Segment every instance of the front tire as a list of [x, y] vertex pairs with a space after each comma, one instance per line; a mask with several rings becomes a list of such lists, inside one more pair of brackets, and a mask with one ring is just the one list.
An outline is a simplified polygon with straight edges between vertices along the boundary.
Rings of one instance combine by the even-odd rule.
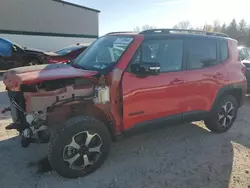
[[79, 116], [73, 118], [69, 120], [63, 128], [59, 129], [56, 133], [51, 136], [49, 144], [48, 157], [50, 163], [53, 169], [60, 175], [67, 178], [74, 178], [86, 176], [88, 174], [93, 172], [99, 168], [103, 164], [107, 157], [110, 149], [111, 141], [111, 137], [107, 129], [103, 123], [96, 119], [92, 117], [84, 116]]
[[227, 131], [232, 127], [235, 120], [237, 116], [238, 108], [238, 104], [236, 100], [233, 96], [229, 95], [225, 96], [223, 96], [219, 101], [212, 112], [211, 116], [206, 120], [204, 121], [207, 128], [213, 132], [219, 133], [223, 133]]

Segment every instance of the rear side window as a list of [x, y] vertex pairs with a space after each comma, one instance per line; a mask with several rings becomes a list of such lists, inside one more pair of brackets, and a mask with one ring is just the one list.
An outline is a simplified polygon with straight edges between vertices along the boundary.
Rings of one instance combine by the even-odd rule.
[[198, 69], [207, 67], [212, 66], [217, 64], [217, 44], [215, 40], [200, 39], [197, 39], [193, 40], [188, 40], [187, 43], [187, 68], [190, 69]]
[[228, 44], [226, 40], [221, 40], [220, 43], [220, 62], [222, 62], [228, 59], [229, 54], [228, 49]]

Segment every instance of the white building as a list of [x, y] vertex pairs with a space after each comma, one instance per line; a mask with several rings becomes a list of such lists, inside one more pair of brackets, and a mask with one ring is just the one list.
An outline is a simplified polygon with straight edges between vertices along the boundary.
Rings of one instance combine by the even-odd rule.
[[20, 45], [32, 48], [36, 48], [49, 51], [52, 51], [74, 43], [92, 43], [98, 36], [99, 30], [98, 26], [99, 10], [97, 10], [58, 0], [0, 0], [0, 37], [6, 38]]

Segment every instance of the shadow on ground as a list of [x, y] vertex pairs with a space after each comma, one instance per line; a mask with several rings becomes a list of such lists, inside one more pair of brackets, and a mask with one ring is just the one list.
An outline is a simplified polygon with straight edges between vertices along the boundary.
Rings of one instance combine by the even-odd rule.
[[39, 146], [33, 145], [26, 149], [20, 148], [19, 143], [16, 138], [0, 142], [0, 149], [1, 153], [0, 158], [1, 163], [0, 174], [0, 187], [67, 187], [71, 186], [78, 187], [108, 187], [170, 187], [228, 187], [231, 175], [234, 157], [232, 142], [237, 143], [246, 147], [250, 148], [249, 131], [243, 122], [236, 122], [234, 128], [227, 133], [223, 134], [214, 134], [199, 126], [192, 124], [165, 126], [167, 125], [152, 126], [146, 129], [139, 130], [134, 134], [127, 135], [121, 140], [114, 144], [108, 159], [102, 167], [94, 173], [86, 177], [75, 180], [66, 180], [60, 177], [54, 172], [41, 175], [36, 174], [37, 166], [28, 165], [35, 162], [46, 154], [46, 145]]
[[32, 144], [29, 148], [25, 149], [20, 147], [19, 138], [15, 137], [11, 139], [0, 141], [0, 187], [17, 187], [21, 188], [38, 187], [58, 187], [63, 188], [74, 187], [78, 188], [87, 187], [98, 187], [102, 188], [111, 187], [119, 187], [124, 188], [133, 187], [140, 188], [145, 187], [170, 188], [175, 187], [186, 188], [205, 188], [247, 187], [242, 183], [244, 179], [249, 182], [250, 141], [249, 116], [250, 101], [248, 97], [245, 105], [241, 109], [237, 120], [231, 130], [223, 134], [210, 133], [202, 123], [175, 125], [151, 125], [126, 134], [122, 140], [113, 143], [111, 152], [108, 159], [100, 169], [86, 177], [73, 180], [67, 180], [58, 176], [55, 172], [46, 173], [42, 175], [36, 173], [37, 169], [37, 161], [46, 155], [47, 144], [38, 145]]

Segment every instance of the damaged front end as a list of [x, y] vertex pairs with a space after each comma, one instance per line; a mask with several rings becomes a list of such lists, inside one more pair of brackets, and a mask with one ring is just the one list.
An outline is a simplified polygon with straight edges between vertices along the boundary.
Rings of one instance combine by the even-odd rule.
[[[4, 74], [4, 80], [10, 101], [10, 109], [13, 123], [7, 126], [6, 129], [17, 129], [22, 137], [22, 141], [21, 143], [23, 147], [27, 147], [32, 142], [48, 142], [50, 137], [51, 131], [54, 127], [59, 126], [54, 124], [65, 122], [69, 117], [78, 114], [73, 110], [77, 106], [83, 109], [84, 105], [104, 104], [110, 101], [109, 87], [97, 84], [100, 76], [97, 72], [77, 69], [69, 65], [65, 65], [39, 65], [28, 70], [23, 67], [20, 69], [12, 69]], [[84, 111], [81, 109], [77, 112]]]

